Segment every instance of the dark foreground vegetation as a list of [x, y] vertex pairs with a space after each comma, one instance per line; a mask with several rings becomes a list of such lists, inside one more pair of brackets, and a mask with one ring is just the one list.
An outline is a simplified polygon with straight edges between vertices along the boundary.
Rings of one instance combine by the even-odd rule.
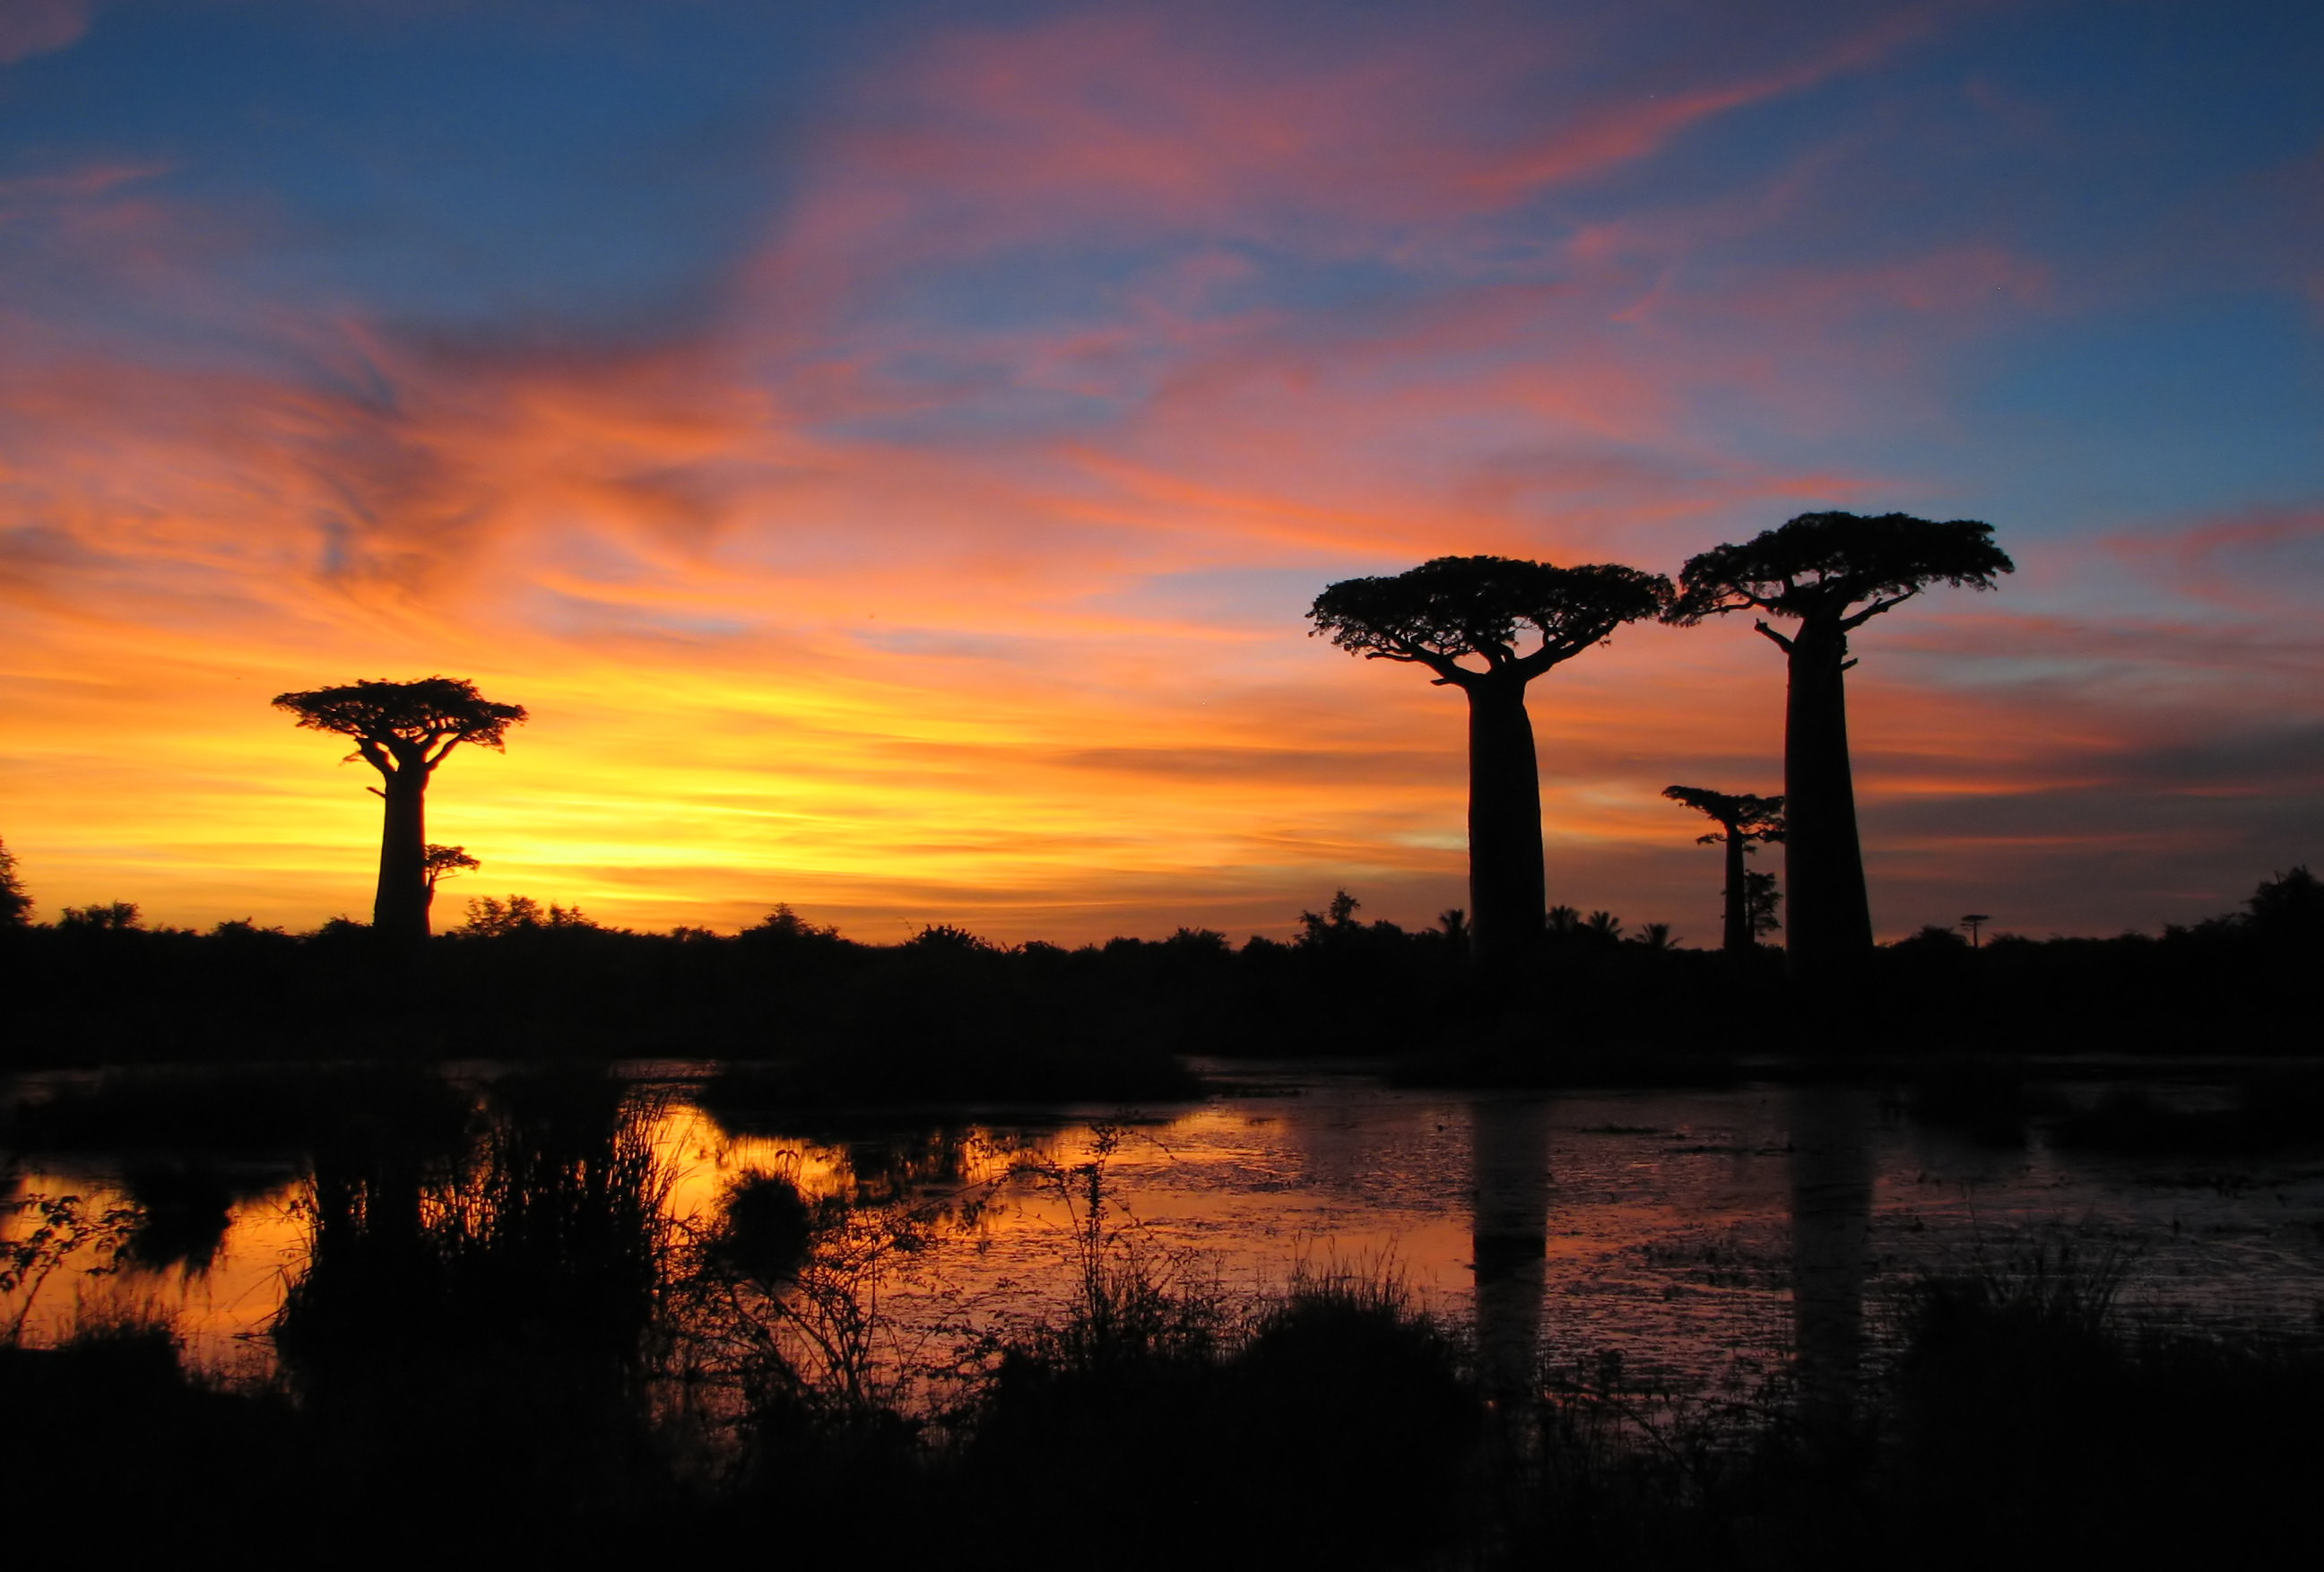
[[[415, 1071], [310, 1072], [199, 1147], [200, 1108], [147, 1106], [143, 1133], [221, 1171], [296, 1144], [307, 1245], [271, 1335], [273, 1373], [235, 1380], [189, 1371], [166, 1321], [120, 1313], [51, 1348], [0, 1338], [0, 1471], [16, 1524], [100, 1525], [108, 1551], [183, 1546], [208, 1533], [302, 1551], [587, 1558], [736, 1553], [873, 1565], [1000, 1566], [1067, 1552], [1102, 1566], [1572, 1567], [1960, 1566], [1969, 1558], [2216, 1561], [2303, 1534], [2323, 1446], [2324, 1343], [2244, 1345], [2134, 1330], [2116, 1318], [2116, 1263], [2055, 1251], [1910, 1285], [1886, 1306], [1891, 1355], [1839, 1392], [1786, 1379], [1713, 1401], [1637, 1390], [1563, 1352], [1527, 1376], [1489, 1375], [1462, 1333], [1418, 1312], [1388, 1271], [1309, 1273], [1270, 1293], [1224, 1291], [1190, 1262], [1143, 1252], [1107, 1191], [1111, 1133], [1078, 1164], [1022, 1150], [1003, 1171], [1058, 1202], [1071, 1224], [1056, 1239], [1074, 1290], [1037, 1316], [960, 1310], [937, 1336], [895, 1337], [885, 1290], [954, 1243], [991, 1192], [944, 1136], [855, 1170], [853, 1191], [809, 1195], [779, 1172], [744, 1174], [699, 1229], [670, 1219], [650, 1092], [572, 1070], [508, 1075], [479, 1097]], [[154, 1221], [142, 1206], [77, 1217], [51, 1201], [46, 1244], [17, 1234], [0, 1290], [135, 1247]], [[59, 1150], [96, 1135], [71, 1101], [17, 1126], [11, 1142]]]
[[761, 1063], [763, 1085], [798, 1104], [1027, 1099], [1156, 1102], [1194, 1091], [1178, 1055], [1358, 1057], [1406, 1060], [1420, 1078], [1489, 1081], [1711, 1073], [1745, 1055], [2122, 1051], [2256, 1054], [2312, 1046], [2310, 989], [2324, 946], [2324, 884], [2301, 868], [2265, 881], [2242, 911], [2154, 936], [2035, 939], [1932, 929], [1876, 951], [1851, 980], [1787, 983], [1777, 949], [1733, 954], [1677, 948], [1659, 927], [1632, 935], [1611, 915], [1555, 909], [1532, 963], [1507, 986], [1478, 986], [1458, 915], [1419, 931], [1365, 920], [1343, 894], [1286, 943], [1185, 929], [1161, 940], [1119, 939], [1071, 950], [1038, 942], [1003, 948], [954, 927], [931, 927], [902, 945], [862, 945], [782, 910], [742, 934], [629, 932], [519, 898], [472, 902], [469, 924], [410, 953], [383, 953], [363, 926], [339, 921], [303, 936], [227, 922], [207, 933], [139, 927], [134, 906], [83, 910], [55, 925], [0, 927], [0, 957], [12, 979], [5, 1066], [272, 1059], [577, 1059], [669, 1055]]

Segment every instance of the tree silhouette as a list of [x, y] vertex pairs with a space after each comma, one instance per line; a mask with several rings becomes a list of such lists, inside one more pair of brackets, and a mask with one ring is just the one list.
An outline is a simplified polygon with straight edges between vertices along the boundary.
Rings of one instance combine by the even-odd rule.
[[426, 846], [422, 861], [423, 876], [428, 903], [431, 912], [433, 901], [440, 883], [465, 872], [473, 872], [481, 869], [481, 862], [466, 852], [464, 846], [430, 843]]
[[[1545, 894], [1538, 767], [1524, 690], [1533, 679], [1608, 638], [1617, 626], [1655, 615], [1670, 603], [1669, 580], [1618, 564], [1564, 568], [1520, 559], [1477, 556], [1440, 558], [1394, 577], [1357, 578], [1329, 585], [1307, 614], [1336, 646], [1368, 658], [1420, 664], [1434, 672], [1436, 685], [1458, 687], [1468, 700], [1470, 758], [1469, 824], [1471, 945], [1480, 968], [1497, 974], [1535, 948], [1543, 928]], [[1527, 651], [1517, 647], [1528, 632], [1539, 643]]]
[[0, 928], [22, 927], [27, 924], [33, 903], [17, 872], [17, 859], [0, 841]]
[[1729, 954], [1746, 953], [1756, 948], [1746, 877], [1746, 858], [1760, 842], [1781, 842], [1784, 837], [1784, 798], [1726, 793], [1702, 788], [1672, 784], [1661, 795], [1702, 812], [1721, 826], [1720, 832], [1699, 837], [1697, 845], [1724, 845], [1726, 874], [1722, 948]]
[[1815, 976], [1870, 951], [1872, 932], [1854, 804], [1847, 733], [1843, 673], [1849, 668], [1849, 634], [1935, 583], [1989, 590], [2015, 564], [1991, 542], [1991, 526], [1976, 521], [1933, 522], [1897, 513], [1870, 517], [1833, 512], [1803, 514], [1740, 545], [1723, 545], [1689, 559], [1666, 620], [1687, 625], [1711, 615], [1750, 609], [1799, 623], [1788, 637], [1761, 619], [1754, 626], [1788, 656], [1784, 795], [1787, 804], [1786, 872], [1791, 910], [1789, 959], [1795, 976]]
[[438, 676], [401, 682], [379, 680], [276, 696], [272, 704], [298, 717], [298, 726], [353, 739], [356, 748], [346, 759], [370, 763], [383, 776], [385, 815], [374, 915], [374, 933], [391, 944], [416, 943], [428, 938], [431, 891], [425, 832], [425, 792], [434, 772], [454, 748], [465, 743], [503, 752], [505, 728], [529, 719], [524, 707], [484, 700], [471, 681]]

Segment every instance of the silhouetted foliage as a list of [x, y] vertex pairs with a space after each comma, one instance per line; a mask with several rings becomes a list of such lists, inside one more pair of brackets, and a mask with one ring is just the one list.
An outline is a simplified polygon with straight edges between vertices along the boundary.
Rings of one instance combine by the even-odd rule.
[[1855, 964], [1872, 949], [1873, 935], [1857, 827], [1847, 732], [1843, 673], [1850, 665], [1849, 634], [1935, 584], [1989, 590], [2015, 564], [1991, 542], [1991, 526], [1974, 521], [1933, 522], [1897, 513], [1869, 517], [1831, 512], [1803, 514], [1744, 543], [1723, 545], [1689, 559], [1666, 619], [1682, 624], [1746, 609], [1798, 623], [1788, 636], [1761, 618], [1754, 627], [1785, 652], [1788, 667], [1785, 737], [1786, 871], [1792, 911], [1788, 954], [1795, 973], [1811, 976]]
[[439, 885], [446, 881], [482, 868], [480, 860], [467, 854], [465, 847], [430, 843], [426, 846], [422, 864], [427, 902], [430, 911]]
[[465, 744], [503, 752], [505, 729], [529, 719], [524, 707], [485, 700], [470, 681], [438, 676], [407, 681], [364, 680], [347, 685], [277, 695], [272, 704], [296, 716], [299, 726], [351, 738], [356, 746], [346, 761], [367, 763], [383, 777], [385, 816], [373, 925], [374, 935], [400, 946], [426, 939], [433, 890], [425, 831], [425, 791], [434, 772], [454, 748]]
[[1346, 580], [1328, 586], [1308, 611], [1316, 633], [1328, 633], [1335, 646], [1366, 658], [1421, 665], [1434, 673], [1435, 684], [1460, 688], [1468, 703], [1470, 756], [1471, 938], [1480, 964], [1498, 976], [1534, 951], [1541, 928], [1545, 899], [1538, 769], [1524, 689], [1533, 679], [1609, 637], [1618, 626], [1655, 615], [1670, 603], [1671, 584], [1661, 577], [1616, 564], [1561, 568], [1540, 562], [1478, 556], [1438, 558], [1397, 576]]
[[1722, 939], [1725, 950], [1738, 954], [1749, 950], [1757, 942], [1746, 859], [1762, 842], [1779, 842], [1784, 838], [1783, 798], [1726, 793], [1702, 788], [1673, 784], [1663, 791], [1664, 797], [1702, 812], [1721, 827], [1719, 832], [1700, 837], [1697, 845], [1721, 845], [1725, 852]]
[[811, 946], [826, 948], [844, 942], [835, 926], [816, 924], [801, 917], [787, 903], [779, 903], [758, 925], [744, 930], [742, 936], [744, 939], [774, 944]]
[[576, 906], [569, 908], [552, 902], [545, 906], [532, 897], [512, 893], [505, 902], [491, 897], [473, 897], [466, 902], [466, 916], [458, 934], [472, 938], [500, 938], [544, 930], [603, 930]]
[[2270, 939], [2312, 943], [2324, 939], [2324, 883], [2302, 864], [2264, 881], [2246, 902], [2247, 920], [2254, 930]]
[[29, 921], [33, 903], [22, 881], [18, 869], [18, 860], [4, 843], [0, 841], [0, 929], [22, 926]]
[[[2143, 1330], [2119, 1315], [2130, 1258], [2070, 1245], [1970, 1260], [1886, 1290], [1882, 1348], [1821, 1413], [1797, 1364], [1753, 1378], [1748, 1345], [1716, 1387], [1688, 1391], [1578, 1354], [1589, 1322], [1556, 1337], [1514, 1387], [1493, 1384], [1484, 1338], [1421, 1310], [1391, 1271], [1298, 1272], [1285, 1290], [1231, 1288], [1143, 1235], [1110, 1190], [1104, 1163], [1124, 1133], [1099, 1124], [1090, 1161], [1054, 1162], [1031, 1146], [1012, 1172], [1064, 1209], [1068, 1294], [1053, 1311], [894, 1336], [882, 1309], [908, 1263], [977, 1244], [980, 1200], [958, 1126], [835, 1122], [855, 1183], [806, 1192], [785, 1173], [744, 1173], [700, 1232], [669, 1222], [656, 1094], [575, 1070], [503, 1077], [461, 1103], [458, 1140], [414, 1142], [396, 1123], [344, 1125], [310, 1146], [307, 1258], [289, 1261], [279, 1376], [244, 1381], [195, 1371], [152, 1311], [88, 1319], [59, 1348], [0, 1347], [0, 1470], [25, 1521], [105, 1521], [110, 1549], [171, 1548], [264, 1477], [269, 1530], [440, 1559], [448, 1542], [586, 1564], [637, 1554], [730, 1559], [777, 1543], [791, 1558], [1014, 1567], [1041, 1536], [1103, 1548], [1107, 1567], [1809, 1567], [1878, 1560], [1953, 1568], [2004, 1542], [2058, 1562], [2258, 1564], [2307, 1530], [2324, 1353], [2315, 1334]], [[2312, 1149], [2324, 1082], [2305, 1066], [2251, 1073], [2232, 1109], [2181, 1107], [2152, 1087], [2121, 1087], [2079, 1113], [2045, 1101], [2018, 1067], [1987, 1060], [1937, 1067], [1914, 1087], [1914, 1117], [1968, 1129], [2001, 1104], [2049, 1119], [2065, 1149], [2166, 1154]], [[108, 1213], [47, 1196], [0, 1249], [0, 1275], [97, 1257], [199, 1263], [230, 1196], [217, 1162], [203, 1155], [127, 1168], [139, 1205]], [[139, 1129], [192, 1131], [209, 1110], [192, 1077], [150, 1077], [115, 1107]], [[318, 1077], [297, 1074], [276, 1108], [311, 1103]], [[1588, 957], [1656, 958], [1579, 939]], [[2237, 921], [2202, 942], [2259, 944]], [[1700, 957], [1729, 998], [1736, 970]], [[89, 1100], [71, 1118], [100, 1133]]]
[[[381, 990], [364, 927], [337, 920], [305, 935], [228, 921], [209, 933], [118, 926], [111, 914], [11, 931], [15, 986], [0, 1063], [15, 1066], [158, 1061], [599, 1055], [709, 1057], [758, 1064], [768, 1085], [815, 1105], [1175, 1098], [1198, 1090], [1179, 1056], [1376, 1055], [1434, 1062], [1423, 1079], [1554, 1084], [1621, 1078], [1626, 1055], [1661, 1080], [1679, 1063], [1794, 1047], [1783, 1013], [1735, 1012], [1738, 990], [1778, 991], [1782, 957], [1755, 950], [1743, 975], [1657, 928], [1562, 905], [1547, 912], [1538, 964], [1499, 991], [1467, 987], [1459, 914], [1425, 928], [1365, 920], [1356, 894], [1343, 890], [1301, 918], [1291, 943], [1196, 929], [1069, 948], [1036, 941], [1003, 948], [948, 924], [899, 944], [864, 945], [790, 911], [727, 938], [697, 929], [648, 934], [599, 927], [576, 910], [521, 896], [479, 899], [476, 925], [430, 941], [422, 988]], [[2305, 874], [2294, 869], [2235, 913], [2148, 936], [2034, 940], [1997, 932], [1973, 951], [1954, 934], [1876, 951], [1867, 984], [1915, 1000], [1912, 1011], [1882, 1016], [1877, 1044], [1904, 1053], [1967, 1046], [2289, 1050], [2305, 1040], [2306, 980], [2315, 966]], [[1766, 922], [1773, 877], [1747, 873], [1757, 920]]]
[[136, 929], [142, 927], [141, 909], [135, 902], [117, 902], [65, 908], [60, 915], [59, 925], [60, 929], [118, 932]]

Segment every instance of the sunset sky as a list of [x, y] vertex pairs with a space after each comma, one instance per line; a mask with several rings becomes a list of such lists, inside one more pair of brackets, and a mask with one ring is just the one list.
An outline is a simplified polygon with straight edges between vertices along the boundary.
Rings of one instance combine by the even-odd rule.
[[[705, 0], [0, 0], [0, 830], [41, 910], [119, 898], [180, 925], [367, 915], [380, 818], [370, 772], [267, 704], [281, 689], [445, 672], [532, 710], [504, 754], [456, 753], [430, 793], [430, 834], [484, 860], [450, 896], [524, 892], [633, 927], [747, 924], [778, 901], [875, 942], [931, 921], [1071, 942], [1193, 925], [1277, 934], [1344, 885], [1372, 916], [1421, 923], [1464, 900], [1462, 713], [1457, 694], [1306, 637], [1303, 612], [1324, 583], [1473, 552], [1675, 570], [1689, 554], [1825, 507], [1988, 520], [2020, 569], [1996, 595], [1936, 591], [1859, 637], [1851, 719], [1877, 924], [1890, 938], [1976, 910], [2029, 934], [2149, 929], [2230, 908], [2269, 872], [2324, 853], [2324, 14], [2314, 0], [2043, 3], [818, 4]], [[1779, 790], [1782, 659], [1734, 618], [1692, 630], [1628, 629], [1536, 684], [1551, 898], [1716, 943], [1720, 859], [1662, 787]]]

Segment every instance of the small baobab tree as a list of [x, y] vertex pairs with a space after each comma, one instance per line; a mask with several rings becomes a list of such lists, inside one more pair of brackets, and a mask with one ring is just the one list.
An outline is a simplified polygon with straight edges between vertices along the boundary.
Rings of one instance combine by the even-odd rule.
[[1761, 843], [1783, 841], [1784, 833], [1784, 798], [1726, 793], [1702, 788], [1672, 784], [1661, 795], [1705, 814], [1720, 826], [1719, 831], [1698, 837], [1698, 845], [1724, 845], [1726, 880], [1724, 894], [1722, 949], [1730, 954], [1748, 953], [1757, 947], [1750, 911], [1746, 857]]
[[1723, 545], [1689, 559], [1666, 619], [1684, 625], [1729, 612], [1754, 610], [1798, 624], [1789, 635], [1759, 618], [1755, 628], [1787, 655], [1788, 673], [1784, 750], [1785, 860], [1790, 911], [1789, 961], [1797, 977], [1850, 964], [1871, 949], [1873, 938], [1853, 795], [1843, 675], [1851, 666], [1849, 634], [1936, 583], [1989, 590], [2015, 564], [1992, 543], [1990, 525], [1971, 520], [1933, 522], [1897, 513], [1871, 517], [1829, 512], [1803, 514], [1744, 543]]
[[1497, 974], [1534, 948], [1543, 929], [1545, 896], [1538, 763], [1525, 695], [1529, 681], [1609, 637], [1619, 625], [1654, 616], [1666, 606], [1673, 592], [1668, 579], [1622, 565], [1563, 567], [1526, 560], [1473, 555], [1436, 559], [1397, 576], [1350, 579], [1331, 585], [1316, 598], [1307, 615], [1336, 646], [1369, 659], [1419, 664], [1434, 673], [1435, 685], [1457, 688], [1467, 699], [1469, 726], [1470, 927], [1472, 952], [1480, 968]]
[[346, 761], [367, 763], [382, 775], [385, 814], [374, 916], [374, 932], [390, 944], [415, 943], [426, 939], [433, 889], [425, 830], [425, 793], [433, 773], [453, 749], [464, 743], [503, 752], [506, 728], [529, 718], [524, 707], [484, 699], [471, 681], [434, 676], [410, 681], [362, 680], [347, 685], [277, 695], [272, 704], [297, 716], [299, 726], [351, 738], [356, 746]]
[[426, 845], [422, 864], [423, 875], [428, 904], [431, 913], [434, 898], [441, 883], [467, 872], [474, 872], [482, 868], [480, 860], [466, 853], [465, 846], [430, 844]]

